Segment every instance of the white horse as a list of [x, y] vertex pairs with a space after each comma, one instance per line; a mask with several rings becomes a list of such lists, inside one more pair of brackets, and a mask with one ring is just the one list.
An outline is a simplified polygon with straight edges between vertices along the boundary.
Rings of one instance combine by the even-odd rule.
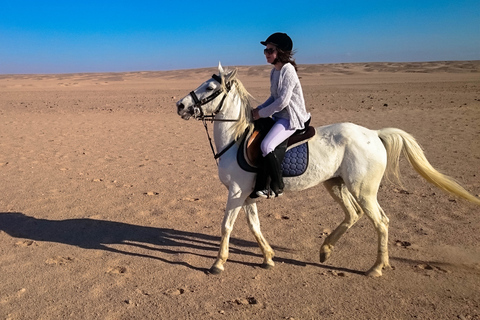
[[[469, 193], [451, 178], [440, 173], [432, 167], [425, 157], [423, 151], [412, 136], [402, 130], [391, 128], [372, 130], [350, 123], [340, 123], [317, 128], [316, 136], [309, 142], [309, 162], [307, 170], [301, 176], [284, 178], [285, 190], [298, 191], [323, 183], [331, 195], [342, 207], [345, 213], [345, 219], [325, 240], [320, 249], [320, 261], [324, 263], [329, 257], [338, 239], [365, 214], [372, 221], [378, 235], [378, 251], [375, 264], [365, 273], [370, 276], [382, 276], [382, 268], [390, 268], [388, 252], [388, 226], [389, 220], [377, 201], [377, 192], [385, 171], [398, 179], [398, 160], [402, 151], [416, 171], [429, 182], [446, 191], [480, 205], [480, 200]], [[177, 102], [177, 112], [185, 121], [192, 117], [203, 119], [207, 114], [214, 119], [214, 143], [219, 153], [218, 172], [220, 180], [228, 189], [228, 197], [222, 227], [221, 243], [217, 259], [209, 271], [214, 274], [222, 272], [228, 256], [230, 235], [235, 221], [241, 208], [245, 210], [249, 226], [262, 250], [264, 259], [262, 267], [267, 268], [273, 267], [274, 252], [262, 234], [255, 199], [249, 198], [254, 186], [256, 174], [244, 171], [237, 163], [237, 153], [243, 133], [252, 129], [251, 110], [248, 93], [236, 76], [236, 70], [224, 70], [219, 63], [219, 73], [199, 86], [196, 90]]]

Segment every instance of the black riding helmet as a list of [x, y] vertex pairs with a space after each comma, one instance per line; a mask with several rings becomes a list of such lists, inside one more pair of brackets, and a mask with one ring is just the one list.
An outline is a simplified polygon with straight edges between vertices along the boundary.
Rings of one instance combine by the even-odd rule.
[[282, 33], [278, 32], [269, 36], [265, 41], [263, 41], [259, 42], [263, 45], [271, 44], [275, 46], [283, 51], [292, 51], [293, 47], [293, 42], [291, 38], [285, 33]]

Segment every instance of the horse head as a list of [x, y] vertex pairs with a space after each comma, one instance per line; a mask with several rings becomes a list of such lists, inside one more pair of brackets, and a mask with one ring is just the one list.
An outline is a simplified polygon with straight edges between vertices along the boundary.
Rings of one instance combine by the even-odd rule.
[[218, 76], [216, 73], [209, 79], [203, 83], [196, 89], [180, 100], [176, 103], [178, 115], [187, 121], [190, 117], [201, 118], [207, 114], [217, 114], [221, 106], [221, 102], [228, 93], [230, 89], [232, 81], [236, 76], [236, 69], [229, 71], [224, 70], [219, 62], [218, 71]]

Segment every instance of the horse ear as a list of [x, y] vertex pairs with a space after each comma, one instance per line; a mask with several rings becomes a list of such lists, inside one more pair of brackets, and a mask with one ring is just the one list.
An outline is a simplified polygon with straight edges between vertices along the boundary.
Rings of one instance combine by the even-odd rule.
[[230, 80], [235, 78], [237, 73], [237, 69], [236, 68], [232, 70], [227, 74], [227, 82], [230, 81]]
[[218, 68], [219, 73], [221, 76], [224, 72], [224, 70], [220, 62], [219, 61]]

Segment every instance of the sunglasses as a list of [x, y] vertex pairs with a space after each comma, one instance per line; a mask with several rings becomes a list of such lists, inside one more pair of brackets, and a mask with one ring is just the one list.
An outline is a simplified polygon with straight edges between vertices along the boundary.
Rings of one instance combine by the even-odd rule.
[[264, 54], [272, 54], [277, 50], [274, 48], [268, 48], [264, 49]]

